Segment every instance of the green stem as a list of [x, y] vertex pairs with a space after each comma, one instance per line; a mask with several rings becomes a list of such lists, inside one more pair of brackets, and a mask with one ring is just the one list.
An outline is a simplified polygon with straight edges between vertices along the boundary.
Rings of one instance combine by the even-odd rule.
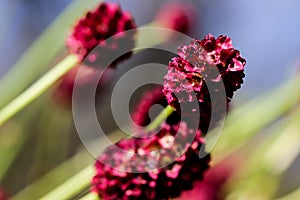
[[88, 194], [81, 198], [79, 199], [82, 200], [100, 200], [100, 199], [96, 193], [92, 192], [88, 193]]
[[0, 126], [13, 116], [46, 91], [65, 74], [75, 66], [79, 61], [77, 56], [75, 55], [70, 55], [65, 58], [65, 59], [55, 66], [47, 73], [26, 90], [13, 100], [1, 110], [0, 111]]
[[149, 124], [146, 128], [145, 130], [148, 132], [151, 131], [155, 130], [161, 123], [165, 120], [174, 112], [174, 108], [169, 105], [154, 119], [154, 121]]
[[73, 177], [67, 180], [66, 182], [59, 186], [51, 192], [46, 195], [39, 200], [45, 200], [64, 199], [70, 199], [75, 196], [83, 190], [89, 187], [90, 181], [91, 181], [94, 174], [94, 169], [93, 165], [90, 165], [80, 172]]
[[80, 151], [80, 152], [60, 165], [44, 175], [40, 179], [29, 185], [21, 191], [12, 197], [12, 199], [17, 200], [21, 200], [25, 197], [28, 199], [38, 199], [63, 183], [66, 179], [73, 177], [75, 173], [76, 174], [85, 169], [86, 169], [88, 163], [91, 167], [92, 166], [93, 160], [88, 153], [89, 152], [84, 151]]

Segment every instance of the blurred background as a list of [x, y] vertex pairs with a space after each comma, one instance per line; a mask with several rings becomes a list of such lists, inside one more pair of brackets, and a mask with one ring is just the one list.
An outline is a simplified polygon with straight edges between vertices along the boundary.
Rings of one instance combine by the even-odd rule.
[[[237, 1], [231, 0], [219, 1], [215, 0], [207, 1], [202, 0], [166, 1], [154, 0], [150, 1], [130, 0], [113, 1], [118, 2], [124, 10], [131, 12], [138, 26], [149, 23], [155, 19], [158, 12], [165, 3], [181, 2], [192, 5], [196, 15], [188, 33], [192, 37], [199, 39], [209, 33], [215, 36], [223, 34], [231, 37], [234, 47], [240, 50], [242, 56], [248, 61], [245, 69], [246, 78], [241, 90], [235, 96], [234, 105], [242, 104], [249, 101], [266, 92], [276, 88], [288, 80], [300, 70], [300, 1], [296, 0]], [[73, 134], [74, 130], [70, 131], [63, 124], [71, 124], [71, 114], [63, 108], [57, 108], [49, 102], [48, 96], [44, 96], [23, 112], [17, 120], [9, 123], [0, 130], [16, 132], [16, 139], [24, 132], [32, 132], [29, 137], [30, 139], [19, 145], [24, 154], [18, 155], [17, 159], [12, 162], [22, 167], [23, 171], [15, 171], [15, 168], [9, 168], [3, 180], [4, 189], [10, 194], [14, 194], [43, 175], [51, 169], [77, 153], [79, 150], [71, 147], [80, 145], [79, 139]], [[3, 78], [20, 57], [61, 12], [73, 1], [70, 0], [1, 0], [0, 13], [1, 22], [0, 31], [0, 61], [0, 78]], [[300, 176], [297, 172], [300, 160], [299, 158], [285, 176], [282, 190], [277, 194], [285, 194], [300, 186]], [[67, 147], [63, 151], [59, 148], [53, 151], [53, 146], [62, 146], [58, 139], [62, 141], [68, 141]], [[26, 116], [26, 110], [30, 110], [31, 116]], [[58, 126], [49, 126], [49, 120]], [[64, 135], [62, 140], [62, 132], [73, 132]], [[50, 105], [52, 112], [44, 107]], [[52, 158], [58, 154], [61, 155], [54, 160]], [[78, 169], [83, 168], [77, 161]], [[62, 116], [66, 119], [61, 120]], [[22, 119], [20, 123], [18, 119]]]

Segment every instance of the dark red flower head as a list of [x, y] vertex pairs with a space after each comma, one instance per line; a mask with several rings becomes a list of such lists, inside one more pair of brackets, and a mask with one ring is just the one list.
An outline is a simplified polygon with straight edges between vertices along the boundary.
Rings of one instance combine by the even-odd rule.
[[[203, 179], [203, 173], [209, 168], [208, 163], [210, 159], [209, 154], [204, 158], [199, 158], [199, 150], [202, 144], [202, 140], [194, 140], [191, 145], [186, 146], [182, 144], [178, 144], [173, 140], [183, 141], [191, 135], [191, 130], [188, 130], [186, 125], [182, 123], [180, 126], [164, 127], [158, 134], [148, 138], [141, 138], [123, 139], [114, 146], [109, 147], [99, 158], [95, 164], [96, 170], [96, 174], [93, 179], [93, 191], [97, 192], [101, 198], [105, 200], [122, 199], [126, 200], [133, 199], [171, 199], [179, 196], [181, 192], [192, 188], [194, 181]], [[159, 153], [154, 150], [165, 149]], [[170, 164], [162, 168], [159, 165]], [[131, 173], [136, 171], [144, 171], [140, 173]], [[179, 135], [175, 137], [177, 130]], [[110, 163], [110, 166], [105, 164], [103, 163]], [[185, 152], [179, 155], [183, 151]]]
[[157, 20], [163, 27], [171, 29], [185, 34], [189, 33], [189, 32], [191, 28], [194, 24], [195, 12], [193, 8], [186, 2], [184, 4], [176, 3], [172, 3], [168, 2], [162, 6], [157, 15]]
[[[169, 64], [168, 73], [165, 77], [164, 86], [164, 93], [166, 96], [169, 104], [175, 104], [173, 102], [186, 103], [198, 101], [200, 112], [200, 127], [202, 132], [206, 132], [209, 125], [209, 121], [211, 116], [211, 110], [212, 106], [217, 106], [221, 103], [227, 104], [232, 98], [235, 91], [240, 88], [244, 77], [244, 67], [246, 63], [246, 60], [240, 56], [240, 52], [232, 47], [232, 43], [230, 38], [226, 36], [219, 36], [216, 40], [212, 35], [208, 34], [203, 40], [192, 40], [190, 44], [181, 46], [178, 49], [178, 54], [179, 56], [172, 59]], [[218, 102], [221, 100], [222, 94], [226, 95], [225, 100], [226, 102]], [[192, 108], [183, 112], [189, 112], [196, 109]], [[211, 95], [218, 98], [211, 99]]]
[[[129, 33], [123, 31], [125, 31], [136, 28], [134, 21], [130, 14], [121, 10], [119, 5], [115, 3], [110, 2], [106, 2], [99, 5], [98, 8], [93, 11], [88, 12], [76, 25], [73, 30], [71, 34], [68, 38], [66, 42], [70, 52], [74, 54], [77, 54], [82, 61], [86, 58], [86, 62], [92, 64], [106, 58], [106, 56], [112, 54], [117, 51], [120, 47], [130, 50], [134, 47], [134, 36], [135, 32], [134, 30]], [[119, 58], [114, 64], [128, 57], [131, 54], [129, 53]], [[99, 51], [94, 51], [90, 56], [90, 52], [100, 44]], [[112, 37], [112, 38], [109, 42], [105, 42], [106, 39]]]

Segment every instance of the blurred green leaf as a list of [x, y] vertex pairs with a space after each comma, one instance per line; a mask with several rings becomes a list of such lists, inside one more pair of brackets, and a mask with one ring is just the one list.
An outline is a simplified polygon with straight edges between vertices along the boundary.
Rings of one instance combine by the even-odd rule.
[[31, 199], [39, 199], [43, 194], [47, 193], [52, 190], [60, 184], [65, 180], [71, 177], [79, 171], [83, 169], [86, 165], [93, 162], [93, 159], [88, 152], [84, 151], [82, 151], [73, 157], [69, 159], [62, 164], [47, 173], [43, 176], [37, 181], [30, 185], [25, 188], [13, 197], [12, 199], [16, 200]]
[[[300, 75], [297, 75], [286, 82], [281, 86], [277, 88], [272, 91], [255, 98], [249, 102], [232, 110], [227, 116], [225, 125], [221, 135], [212, 151], [212, 153], [217, 160], [221, 160], [237, 149], [245, 144], [246, 142], [260, 131], [271, 124], [274, 121], [281, 117], [293, 109], [300, 101]], [[209, 139], [206, 141], [209, 142]]]
[[[32, 105], [28, 107], [18, 116], [0, 128], [0, 181], [2, 181], [7, 172], [16, 158], [22, 151], [25, 144], [32, 136], [32, 128], [29, 122], [34, 120], [40, 111], [41, 107], [45, 105], [44, 102], [44, 96], [41, 98]], [[16, 167], [18, 166], [13, 166]]]
[[272, 199], [279, 185], [281, 178], [284, 173], [300, 153], [300, 109], [297, 109], [288, 116], [287, 119], [282, 122], [274, 133], [270, 133], [265, 142], [257, 143], [250, 156], [250, 158], [244, 160], [244, 163], [241, 163], [239, 167], [239, 171], [229, 184], [231, 191], [227, 198], [228, 199], [255, 199], [259, 200]]
[[20, 125], [19, 125], [14, 122], [11, 122], [0, 128], [0, 156], [1, 160], [0, 165], [0, 180], [1, 180], [10, 165], [13, 161], [15, 156], [17, 155], [25, 141], [25, 137], [22, 133]]

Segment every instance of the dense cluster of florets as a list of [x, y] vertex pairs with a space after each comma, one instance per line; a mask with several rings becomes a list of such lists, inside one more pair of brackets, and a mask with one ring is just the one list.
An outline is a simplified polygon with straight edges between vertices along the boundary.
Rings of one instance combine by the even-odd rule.
[[[89, 66], [98, 67], [98, 69], [101, 62], [107, 58], [107, 56], [116, 54], [121, 48], [125, 48], [128, 52], [113, 62], [108, 64], [114, 65], [130, 56], [130, 50], [134, 48], [134, 36], [136, 32], [135, 30], [136, 26], [133, 19], [129, 13], [121, 10], [118, 4], [110, 2], [99, 4], [99, 7], [93, 11], [88, 12], [85, 17], [80, 20], [76, 25], [73, 31], [66, 41], [70, 52], [78, 55], [79, 59], [86, 62]], [[126, 33], [126, 31], [132, 29], [132, 31]], [[109, 41], [104, 41], [109, 38]], [[97, 50], [92, 50], [96, 48], [97, 46]]]
[[104, 199], [168, 199], [178, 197], [182, 191], [187, 190], [192, 188], [194, 181], [203, 179], [203, 173], [208, 169], [209, 155], [203, 158], [199, 158], [199, 150], [204, 141], [196, 139], [189, 143], [185, 143], [191, 136], [195, 136], [200, 139], [200, 132], [195, 133], [187, 128], [185, 122], [178, 126], [163, 126], [163, 129], [157, 134], [148, 138], [135, 138], [122, 140], [115, 145], [108, 148], [99, 158], [95, 165], [97, 172], [93, 179], [93, 189]]
[[[205, 133], [210, 125], [211, 111], [212, 106], [220, 106], [222, 103], [227, 105], [231, 100], [235, 91], [240, 88], [244, 77], [244, 67], [246, 63], [245, 59], [241, 57], [239, 51], [233, 48], [232, 43], [230, 38], [226, 36], [219, 36], [216, 40], [212, 35], [208, 35], [202, 40], [192, 40], [190, 44], [181, 46], [178, 49], [178, 57], [173, 58], [170, 62], [168, 68], [168, 73], [165, 77], [164, 86], [164, 92], [169, 104], [173, 104], [177, 102], [182, 103], [186, 103], [198, 101], [200, 113], [200, 121], [199, 128]], [[189, 110], [185, 110], [181, 112], [191, 112], [198, 109], [192, 108]], [[218, 118], [222, 117], [222, 113], [218, 117]]]
[[[88, 67], [92, 67], [104, 72], [106, 77], [102, 76], [102, 77], [98, 84], [105, 84], [109, 76], [105, 68], [108, 67], [115, 67], [120, 62], [130, 57], [135, 42], [136, 26], [133, 19], [129, 13], [121, 10], [118, 4], [110, 2], [106, 2], [101, 4], [94, 10], [89, 12], [81, 19], [80, 19], [67, 39], [66, 43], [70, 53], [76, 54], [81, 61], [84, 61], [84, 66], [82, 65], [78, 79], [77, 88], [83, 90], [91, 85], [94, 81], [98, 81], [97, 74], [94, 69], [88, 69]], [[75, 80], [79, 66], [73, 69], [63, 77], [54, 94], [55, 99], [66, 105], [71, 105], [73, 89]]]
[[[211, 70], [208, 68], [213, 67], [217, 67], [219, 72], [218, 76], [211, 80], [213, 82], [223, 81], [226, 93], [228, 100], [231, 100], [235, 91], [240, 88], [243, 82], [244, 74], [244, 67], [246, 63], [245, 59], [241, 57], [240, 52], [232, 47], [232, 42], [230, 38], [222, 35], [215, 39], [211, 34], [205, 36], [203, 40], [200, 41], [196, 40], [192, 41], [190, 45], [186, 46], [181, 46], [178, 50], [178, 54], [184, 59], [189, 61], [193, 64], [201, 63], [202, 58], [202, 54], [200, 49], [204, 49], [208, 57], [204, 58], [209, 60], [207, 60], [208, 65], [201, 65], [205, 67], [202, 71], [205, 82]], [[199, 60], [194, 60], [196, 56]]]

